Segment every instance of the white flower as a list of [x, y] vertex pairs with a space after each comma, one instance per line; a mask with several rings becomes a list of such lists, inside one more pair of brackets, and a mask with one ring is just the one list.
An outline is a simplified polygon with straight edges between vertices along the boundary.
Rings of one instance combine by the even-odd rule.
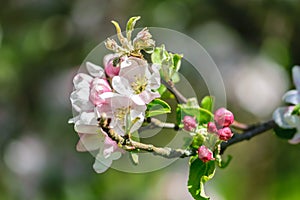
[[[297, 132], [291, 140], [288, 142], [292, 144], [296, 144], [300, 143], [300, 116], [292, 114], [293, 109], [294, 110], [295, 106], [289, 106], [287, 107], [280, 107], [275, 110], [273, 114], [273, 118], [277, 125], [281, 127], [286, 129], [297, 128]], [[298, 66], [294, 66], [292, 70], [294, 85], [296, 86], [296, 90], [291, 90], [284, 94], [283, 99], [284, 102], [296, 105], [300, 103], [300, 67]]]
[[111, 140], [107, 135], [101, 128], [97, 126], [97, 121], [95, 112], [82, 112], [77, 118], [73, 118], [72, 121], [75, 125], [75, 131], [78, 132], [80, 139], [78, 142], [76, 147], [77, 151], [98, 151], [95, 162], [93, 166], [96, 172], [101, 173], [108, 169], [112, 163], [112, 161], [120, 158], [123, 151], [118, 146], [116, 142]]
[[77, 74], [74, 78], [73, 81], [74, 86], [75, 90], [71, 93], [70, 98], [73, 107], [75, 111], [80, 112], [78, 113], [85, 111], [91, 111], [95, 108], [93, 104], [90, 100], [90, 92], [91, 88], [90, 87], [92, 82], [95, 77], [98, 78], [105, 78], [104, 70], [101, 67], [87, 61], [86, 66], [86, 67], [90, 75], [82, 73]]
[[143, 102], [135, 101], [131, 98], [127, 96], [115, 93], [105, 93], [104, 97], [106, 102], [107, 103], [96, 107], [96, 109], [99, 114], [104, 113], [106, 114], [107, 118], [111, 118], [111, 121], [109, 125], [110, 128], [120, 135], [129, 134], [127, 133], [132, 133], [140, 128], [144, 120], [145, 116], [146, 105]]
[[154, 64], [153, 64], [151, 68], [151, 72], [150, 72], [148, 64], [145, 60], [139, 58], [133, 57], [128, 57], [130, 58], [125, 58], [125, 60], [121, 62], [121, 68], [119, 74], [119, 76], [115, 76], [112, 80], [112, 85], [115, 91], [119, 93], [130, 97], [138, 104], [143, 101], [145, 105], [151, 102], [153, 99], [161, 97], [159, 93], [154, 91], [160, 87], [160, 81], [159, 66]]
[[75, 90], [72, 93], [70, 97], [72, 104], [72, 106], [79, 114], [75, 117], [69, 120], [69, 123], [74, 123], [74, 129], [78, 134], [80, 138], [77, 144], [76, 149], [79, 151], [98, 151], [95, 162], [93, 166], [96, 172], [101, 173], [109, 168], [113, 160], [120, 158], [122, 150], [118, 146], [116, 142], [111, 140], [102, 129], [98, 127], [98, 123], [97, 118], [99, 117], [95, 111], [94, 112], [96, 106], [105, 103], [105, 99], [101, 96], [106, 93], [111, 91], [110, 85], [108, 83], [105, 78], [104, 70], [100, 67], [89, 62], [87, 62], [86, 65], [87, 70], [90, 75], [82, 73], [76, 75], [73, 80]]

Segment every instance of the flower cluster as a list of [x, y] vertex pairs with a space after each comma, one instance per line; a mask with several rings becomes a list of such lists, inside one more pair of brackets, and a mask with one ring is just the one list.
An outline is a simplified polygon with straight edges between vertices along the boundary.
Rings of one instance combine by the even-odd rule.
[[192, 148], [197, 148], [198, 158], [204, 162], [204, 163], [213, 160], [215, 160], [213, 151], [217, 150], [219, 144], [224, 141], [227, 141], [234, 135], [229, 127], [234, 121], [234, 117], [232, 113], [228, 110], [224, 108], [220, 108], [215, 111], [214, 115], [214, 122], [209, 122], [205, 125], [201, 125], [201, 123], [197, 122], [196, 117], [188, 116], [190, 115], [185, 115], [182, 121], [183, 127], [184, 130], [190, 132], [194, 137], [192, 144], [191, 143]]
[[292, 70], [292, 72], [294, 84], [296, 86], [296, 90], [291, 90], [284, 94], [283, 99], [283, 101], [291, 105], [283, 107], [278, 108], [274, 111], [273, 115], [273, 119], [276, 123], [279, 126], [284, 129], [289, 129], [296, 128], [298, 132], [294, 135], [292, 139], [289, 140], [289, 143], [293, 144], [297, 144], [300, 143], [300, 118], [299, 114], [300, 94], [300, 66], [294, 66]]
[[217, 134], [220, 140], [226, 141], [230, 139], [233, 135], [233, 134], [230, 128], [229, 127], [233, 122], [234, 121], [234, 117], [232, 113], [228, 110], [224, 108], [220, 108], [214, 112], [214, 122], [209, 122], [207, 126], [207, 130], [209, 133], [213, 133]]
[[[115, 53], [104, 56], [103, 61], [104, 69], [101, 67], [90, 62], [86, 62], [85, 65], [88, 73], [79, 73], [73, 78], [74, 90], [70, 97], [73, 108], [78, 115], [68, 121], [74, 124], [75, 131], [78, 132], [80, 139], [77, 145], [77, 151], [97, 151], [96, 160], [93, 167], [99, 173], [104, 172], [111, 164], [113, 160], [120, 158], [123, 151], [107, 134], [98, 124], [98, 120], [104, 116], [110, 120], [108, 127], [109, 129], [122, 136], [130, 134], [138, 130], [141, 126], [144, 120], [147, 106], [153, 99], [161, 97], [157, 90], [160, 86], [160, 82], [159, 65], [149, 65], [146, 60], [139, 56], [133, 54], [138, 53], [145, 48], [153, 45], [150, 33], [145, 29], [138, 33], [132, 44], [130, 40], [131, 31], [126, 40], [118, 30], [118, 36], [123, 47], [121, 50], [114, 40], [108, 39], [105, 45], [110, 49], [115, 51]], [[115, 25], [118, 29], [118, 25], [114, 22]], [[125, 42], [128, 45], [124, 46]]]

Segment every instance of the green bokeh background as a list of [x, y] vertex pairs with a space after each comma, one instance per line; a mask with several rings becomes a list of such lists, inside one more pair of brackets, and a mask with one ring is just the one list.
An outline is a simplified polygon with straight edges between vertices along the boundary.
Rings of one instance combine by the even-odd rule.
[[[289, 75], [292, 65], [300, 63], [300, 20], [300, 3], [295, 0], [278, 1], [264, 0], [241, 1], [235, 0], [226, 1], [174, 0], [106, 0], [71, 1], [67, 0], [1, 0], [0, 7], [0, 169], [0, 199], [7, 200], [29, 199], [34, 200], [70, 200], [115, 199], [119, 200], [182, 199], [190, 199], [185, 186], [188, 172], [187, 159], [179, 160], [172, 165], [161, 170], [144, 174], [128, 174], [111, 169], [103, 174], [96, 174], [92, 169], [93, 158], [89, 153], [76, 153], [75, 144], [78, 139], [71, 125], [67, 124], [68, 118], [72, 117], [71, 105], [68, 99], [72, 88], [71, 81], [79, 66], [86, 56], [96, 45], [115, 33], [111, 20], [115, 20], [123, 24], [132, 16], [138, 15], [143, 16], [137, 26], [165, 27], [185, 33], [198, 40], [208, 51], [219, 66], [225, 65], [222, 58], [214, 50], [222, 49], [227, 38], [213, 32], [214, 38], [203, 39], [199, 30], [212, 22], [227, 31], [231, 39], [229, 43], [242, 43], [245, 52], [256, 55], [263, 55], [282, 68], [282, 72]], [[229, 168], [218, 170], [214, 179], [208, 183], [207, 188], [212, 199], [245, 200], [285, 199], [296, 200], [300, 198], [299, 182], [300, 178], [299, 145], [289, 145], [286, 141], [276, 138], [270, 131], [247, 142], [239, 143], [225, 152], [234, 156]], [[272, 114], [262, 117], [253, 114], [229, 96], [228, 107], [235, 113], [235, 117], [241, 121], [252, 123], [270, 118]], [[241, 55], [238, 47], [226, 59], [233, 67]], [[39, 163], [40, 155], [44, 163], [39, 167], [23, 171], [18, 166], [22, 166], [26, 163]], [[13, 148], [23, 143], [19, 156], [13, 153]], [[209, 46], [217, 42], [221, 43], [215, 49]], [[269, 74], [264, 74], [267, 80]], [[292, 83], [286, 87], [292, 88]]]

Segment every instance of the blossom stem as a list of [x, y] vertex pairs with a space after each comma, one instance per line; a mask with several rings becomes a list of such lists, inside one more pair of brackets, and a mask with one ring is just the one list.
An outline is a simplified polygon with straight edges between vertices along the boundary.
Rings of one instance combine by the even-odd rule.
[[240, 130], [244, 130], [244, 131], [249, 129], [250, 128], [249, 125], [239, 122], [235, 120], [231, 126], [236, 129]]

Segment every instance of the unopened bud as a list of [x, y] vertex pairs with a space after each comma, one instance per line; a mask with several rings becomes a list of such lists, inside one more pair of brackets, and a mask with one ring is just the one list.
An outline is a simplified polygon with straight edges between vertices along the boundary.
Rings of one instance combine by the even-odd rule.
[[113, 54], [109, 54], [105, 56], [103, 60], [105, 71], [108, 77], [109, 76], [111, 78], [118, 75], [120, 70], [119, 62], [115, 61], [117, 60], [120, 61], [120, 59], [117, 55]]
[[217, 133], [217, 131], [218, 131], [215, 123], [213, 122], [208, 122], [207, 127], [207, 131], [210, 133]]
[[197, 123], [195, 119], [196, 118], [194, 118], [190, 116], [185, 116], [183, 120], [184, 128], [184, 130], [188, 131], [192, 131], [197, 127]]
[[219, 108], [219, 109], [215, 111], [214, 118], [215, 121], [218, 127], [226, 127], [230, 126], [233, 122], [234, 121], [234, 117], [232, 113], [228, 110], [224, 108]]
[[222, 140], [226, 141], [230, 139], [233, 135], [233, 134], [230, 128], [229, 127], [225, 127], [219, 130], [218, 131], [218, 135], [220, 140]]
[[207, 162], [212, 160], [216, 160], [215, 159], [213, 156], [213, 152], [205, 146], [203, 145], [199, 147], [198, 151], [198, 155], [199, 159], [203, 161], [203, 162]]

